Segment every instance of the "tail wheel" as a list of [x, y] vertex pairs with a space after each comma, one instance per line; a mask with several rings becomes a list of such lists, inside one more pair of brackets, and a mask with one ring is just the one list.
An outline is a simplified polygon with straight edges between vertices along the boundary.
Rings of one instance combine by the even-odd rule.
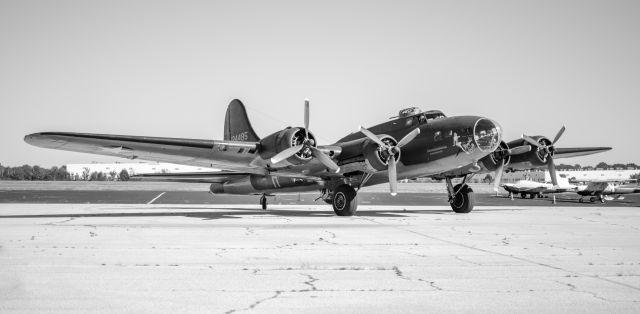
[[459, 213], [468, 213], [473, 210], [474, 204], [474, 194], [472, 189], [467, 185], [461, 186], [463, 185], [459, 184], [454, 187], [454, 191], [459, 191], [455, 196], [452, 202], [451, 201], [451, 206], [454, 212]]
[[356, 213], [358, 204], [357, 193], [354, 188], [348, 185], [344, 184], [337, 187], [333, 192], [332, 205], [335, 213], [339, 216], [352, 216]]

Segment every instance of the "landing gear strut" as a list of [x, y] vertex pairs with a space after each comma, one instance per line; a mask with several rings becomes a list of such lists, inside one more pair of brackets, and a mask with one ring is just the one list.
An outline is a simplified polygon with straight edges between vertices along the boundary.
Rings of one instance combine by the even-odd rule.
[[346, 184], [342, 184], [335, 188], [333, 192], [332, 199], [332, 205], [335, 213], [339, 216], [352, 216], [356, 213], [358, 204], [357, 193], [354, 188]]
[[455, 186], [454, 187], [451, 181], [451, 178], [447, 177], [446, 179], [447, 189], [449, 196], [449, 202], [454, 212], [459, 213], [468, 213], [473, 210], [474, 204], [474, 195], [473, 191], [466, 183], [467, 179], [469, 179], [472, 175], [464, 177], [463, 182]]
[[266, 195], [263, 194], [260, 199], [260, 204], [262, 209], [265, 210], [267, 209], [267, 202]]

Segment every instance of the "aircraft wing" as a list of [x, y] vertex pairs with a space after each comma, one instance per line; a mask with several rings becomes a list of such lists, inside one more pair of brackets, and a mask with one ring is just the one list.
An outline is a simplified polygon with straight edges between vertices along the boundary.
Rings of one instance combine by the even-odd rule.
[[135, 175], [130, 177], [130, 180], [136, 181], [163, 182], [201, 183], [223, 183], [251, 175], [251, 173], [246, 173], [222, 171], [218, 171], [214, 172], [202, 172], [180, 173], [166, 173], [144, 174]]
[[265, 174], [265, 168], [250, 165], [251, 161], [255, 160], [258, 142], [250, 142], [219, 141], [175, 138], [117, 135], [57, 132], [44, 132], [27, 135], [24, 139], [29, 144], [40, 147], [61, 150], [102, 155], [133, 159], [140, 159], [152, 161], [164, 162], [203, 167], [218, 168], [246, 173]]
[[607, 151], [613, 149], [610, 147], [582, 147], [580, 148], [556, 148], [553, 156], [554, 159], [561, 158], [566, 158], [584, 156], [602, 152]]

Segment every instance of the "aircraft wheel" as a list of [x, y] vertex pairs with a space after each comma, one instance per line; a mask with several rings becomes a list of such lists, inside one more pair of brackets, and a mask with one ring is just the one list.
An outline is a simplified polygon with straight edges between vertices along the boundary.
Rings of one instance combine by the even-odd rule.
[[338, 216], [352, 216], [356, 213], [358, 204], [357, 193], [354, 188], [348, 185], [344, 184], [339, 186], [333, 191], [333, 195], [332, 204], [334, 211]]
[[473, 210], [474, 204], [474, 194], [472, 189], [467, 185], [462, 186], [459, 184], [454, 187], [454, 191], [460, 191], [455, 196], [454, 200], [450, 204], [454, 212], [459, 213], [468, 213]]
[[595, 197], [590, 197], [590, 202], [593, 202], [591, 203], [595, 202]]
[[267, 201], [266, 196], [263, 195], [260, 199], [260, 204], [262, 209], [265, 210], [267, 209]]
[[522, 199], [526, 198], [527, 194], [523, 192], [520, 194], [521, 198], [524, 198]]

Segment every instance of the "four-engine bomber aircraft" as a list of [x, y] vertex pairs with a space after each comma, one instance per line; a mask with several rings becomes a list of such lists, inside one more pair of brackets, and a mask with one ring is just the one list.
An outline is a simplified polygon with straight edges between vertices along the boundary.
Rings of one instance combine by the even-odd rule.
[[[496, 171], [499, 175], [507, 164], [512, 168], [553, 167], [553, 156], [560, 157], [590, 154], [610, 149], [605, 147], [563, 149], [553, 147], [562, 132], [557, 135], [553, 142], [542, 136], [528, 137], [507, 144], [502, 139], [502, 129], [497, 123], [487, 118], [475, 116], [446, 117], [441, 111], [434, 110], [423, 112], [416, 108], [404, 109], [390, 121], [350, 134], [331, 145], [318, 145], [315, 137], [309, 129], [309, 102], [305, 100], [304, 127], [288, 127], [261, 139], [254, 131], [248, 119], [244, 105], [238, 100], [232, 100], [226, 112], [223, 140], [205, 140], [79, 133], [47, 132], [26, 135], [25, 142], [40, 147], [129, 158], [224, 169], [218, 172], [148, 175], [142, 179], [211, 183], [210, 190], [214, 193], [262, 195], [259, 203], [266, 209], [266, 194], [319, 191], [323, 200], [332, 205], [336, 215], [351, 216], [357, 211], [357, 192], [361, 187], [389, 182], [391, 195], [397, 194], [397, 180], [426, 177], [445, 180], [451, 208], [458, 213], [469, 213], [474, 207], [473, 191], [466, 183], [475, 173]], [[453, 178], [463, 178], [461, 183], [453, 186]]]

